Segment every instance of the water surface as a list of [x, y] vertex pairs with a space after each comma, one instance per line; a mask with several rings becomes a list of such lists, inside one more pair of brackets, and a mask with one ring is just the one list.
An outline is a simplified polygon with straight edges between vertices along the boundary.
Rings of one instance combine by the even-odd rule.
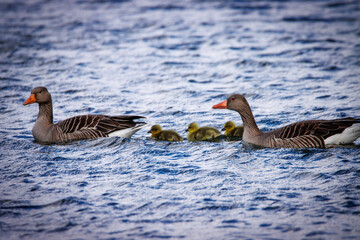
[[37, 115], [37, 105], [22, 106], [33, 87], [42, 85], [48, 88], [53, 97], [55, 121], [82, 114], [133, 114], [146, 116], [150, 124], [160, 124], [167, 129], [176, 129], [184, 138], [187, 125], [192, 121], [219, 128], [230, 119], [241, 125], [239, 114], [226, 110], [212, 110], [211, 106], [224, 100], [232, 93], [243, 93], [248, 99], [260, 128], [265, 131], [296, 121], [308, 119], [330, 119], [344, 117], [360, 117], [360, 1], [162, 1], [71, 1], [3, 0], [0, 4], [0, 87], [1, 95], [0, 124], [0, 239], [283, 239], [360, 239], [360, 140], [351, 146], [327, 149], [252, 149], [237, 141], [167, 143], [151, 140], [147, 132], [149, 127], [138, 132], [131, 139], [111, 138], [74, 142], [62, 145], [41, 145], [33, 141], [31, 130]]

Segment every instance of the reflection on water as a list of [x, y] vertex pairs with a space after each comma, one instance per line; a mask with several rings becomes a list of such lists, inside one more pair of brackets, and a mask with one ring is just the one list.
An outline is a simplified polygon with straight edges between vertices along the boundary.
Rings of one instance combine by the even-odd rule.
[[241, 141], [195, 142], [170, 143], [152, 140], [146, 129], [139, 131], [131, 139], [111, 138], [75, 142], [62, 145], [40, 145], [32, 141], [31, 129], [37, 116], [37, 106], [21, 106], [34, 86], [46, 85], [53, 97], [55, 121], [82, 114], [136, 114], [146, 116], [151, 124], [161, 124], [164, 129], [175, 129], [185, 138], [187, 125], [192, 122], [219, 128], [229, 119], [242, 124], [236, 112], [211, 110], [211, 106], [233, 93], [242, 93], [247, 97], [260, 128], [265, 131], [296, 121], [307, 119], [329, 119], [343, 117], [360, 117], [359, 44], [360, 4], [356, 1], [262, 1], [258, 2], [236, 1], [40, 1], [5, 1], [0, 2], [0, 85], [2, 103], [0, 107], [0, 234], [10, 239], [106, 238], [123, 239], [157, 238], [214, 239], [355, 239], [359, 236], [360, 197], [359, 192], [359, 140], [352, 146], [328, 149], [253, 149], [243, 145]]

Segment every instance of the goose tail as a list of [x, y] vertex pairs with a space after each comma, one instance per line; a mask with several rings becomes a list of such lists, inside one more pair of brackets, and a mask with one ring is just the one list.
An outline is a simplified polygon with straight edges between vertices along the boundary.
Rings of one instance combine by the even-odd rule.
[[128, 128], [115, 131], [109, 134], [109, 137], [114, 137], [114, 136], [126, 138], [129, 138], [138, 131], [148, 125], [150, 125], [147, 123], [139, 123], [139, 124], [133, 127]]
[[333, 135], [325, 139], [325, 144], [328, 145], [350, 144], [352, 143], [360, 137], [360, 119], [357, 119], [357, 123], [356, 123], [349, 127], [345, 129], [342, 133]]

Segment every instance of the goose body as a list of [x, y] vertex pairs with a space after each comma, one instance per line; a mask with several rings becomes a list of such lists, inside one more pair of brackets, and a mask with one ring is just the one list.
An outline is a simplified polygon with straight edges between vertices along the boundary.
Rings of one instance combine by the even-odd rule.
[[187, 137], [189, 141], [202, 141], [211, 140], [216, 138], [221, 135], [220, 131], [218, 129], [211, 127], [201, 127], [199, 128], [198, 124], [195, 122], [194, 122], [190, 124], [189, 125], [187, 129], [188, 132]]
[[225, 130], [225, 136], [229, 137], [233, 137], [242, 138], [244, 128], [242, 127], [244, 126], [238, 126], [236, 127], [235, 123], [233, 121], [229, 121], [224, 124], [224, 128], [221, 130]]
[[360, 137], [360, 119], [348, 118], [329, 120], [310, 120], [298, 122], [265, 133], [260, 131], [256, 123], [250, 107], [245, 97], [239, 94], [231, 95], [227, 100], [213, 106], [214, 109], [228, 109], [236, 111], [239, 113], [242, 119], [244, 127], [243, 140], [248, 143], [260, 146], [273, 148], [277, 147], [292, 148], [324, 148], [331, 145], [348, 144], [353, 143], [356, 139]]
[[152, 133], [151, 137], [157, 139], [157, 140], [170, 141], [182, 141], [183, 139], [176, 131], [172, 130], [162, 130], [161, 126], [159, 125], [153, 125], [150, 130], [149, 133]]
[[75, 140], [94, 139], [100, 137], [110, 137], [115, 136], [126, 137], [130, 137], [147, 124], [143, 122], [135, 122], [134, 120], [145, 117], [140, 116], [133, 116], [121, 115], [117, 116], [97, 115], [84, 115], [76, 116], [53, 124], [53, 115], [51, 95], [45, 87], [36, 87], [31, 91], [31, 95], [24, 103], [24, 105], [35, 103], [39, 103], [39, 111], [37, 119], [32, 129], [32, 133], [35, 140], [42, 143], [61, 143]]

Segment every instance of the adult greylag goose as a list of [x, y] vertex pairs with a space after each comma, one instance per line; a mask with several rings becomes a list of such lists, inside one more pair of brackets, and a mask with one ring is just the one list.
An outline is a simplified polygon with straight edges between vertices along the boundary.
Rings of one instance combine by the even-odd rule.
[[176, 131], [172, 130], [162, 130], [161, 126], [159, 125], [153, 125], [150, 130], [149, 133], [152, 133], [151, 137], [157, 139], [157, 140], [172, 141], [182, 141], [183, 139]]
[[233, 137], [242, 138], [243, 133], [244, 129], [243, 126], [236, 126], [234, 122], [233, 121], [229, 121], [224, 124], [224, 128], [221, 130], [225, 130], [225, 131], [224, 135], [228, 137]]
[[100, 137], [109, 137], [113, 136], [130, 137], [147, 124], [143, 122], [135, 122], [134, 120], [145, 117], [139, 116], [130, 116], [122, 115], [118, 116], [96, 115], [85, 115], [77, 116], [58, 122], [54, 124], [53, 121], [52, 98], [46, 87], [36, 87], [31, 92], [31, 96], [23, 103], [26, 105], [35, 103], [39, 103], [39, 111], [37, 119], [33, 127], [32, 132], [34, 139], [39, 142], [46, 143], [61, 143], [74, 140], [93, 139]]
[[236, 111], [239, 113], [242, 119], [244, 127], [243, 140], [248, 143], [260, 146], [273, 148], [277, 147], [292, 148], [324, 148], [330, 145], [349, 144], [356, 140], [360, 135], [360, 119], [348, 118], [329, 120], [310, 120], [298, 122], [265, 133], [260, 131], [256, 123], [250, 107], [245, 97], [239, 94], [231, 95], [227, 100], [213, 106], [214, 109], [228, 109]]
[[198, 124], [196, 122], [192, 122], [194, 123], [189, 124], [187, 130], [185, 131], [188, 131], [187, 137], [189, 141], [201, 141], [212, 140], [216, 138], [221, 135], [220, 131], [218, 129], [211, 127], [203, 127], [199, 128]]

